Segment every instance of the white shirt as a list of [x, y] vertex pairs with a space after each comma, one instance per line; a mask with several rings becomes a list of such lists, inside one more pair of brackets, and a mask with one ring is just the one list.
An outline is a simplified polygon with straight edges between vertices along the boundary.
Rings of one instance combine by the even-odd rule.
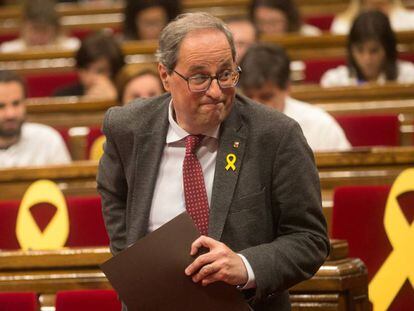
[[55, 164], [62, 164], [69, 163], [71, 159], [64, 142], [59, 133], [51, 127], [45, 125], [25, 122], [22, 126], [21, 135], [19, 141], [15, 144], [6, 149], [0, 149], [0, 168], [4, 168], [30, 166], [35, 166]]
[[[394, 8], [389, 15], [390, 22], [393, 30], [397, 32], [398, 31], [403, 31], [414, 30], [414, 11], [401, 8]], [[349, 33], [353, 21], [349, 19], [346, 19], [340, 16], [334, 17], [331, 27], [331, 32], [335, 34], [339, 34], [346, 35]]]
[[[321, 79], [320, 83], [322, 87], [330, 87], [351, 86], [355, 86], [359, 84], [357, 78], [353, 76], [350, 76], [350, 72], [348, 66], [342, 65], [335, 68], [329, 70], [324, 73]], [[410, 62], [404, 61], [397, 61], [397, 70], [398, 74], [397, 77], [396, 82], [401, 83], [414, 83], [414, 64]], [[384, 73], [378, 78], [377, 83], [383, 84], [387, 82]]]
[[[173, 111], [172, 104], [170, 101], [168, 117], [169, 126], [166, 138], [166, 145], [164, 149], [156, 182], [150, 213], [148, 231], [152, 232], [164, 224], [185, 211], [186, 211], [183, 185], [182, 167], [185, 154], [185, 137], [191, 135], [180, 127], [173, 118]], [[219, 126], [210, 132], [202, 133], [204, 136], [197, 151], [197, 157], [200, 162], [203, 173], [209, 205], [211, 205], [211, 199], [218, 146], [218, 142]], [[239, 254], [245, 264], [248, 274], [248, 281], [244, 289], [250, 288], [255, 280], [253, 270], [245, 257]]]
[[0, 45], [0, 52], [5, 53], [21, 52], [29, 49], [50, 50], [58, 49], [69, 50], [77, 50], [80, 45], [79, 39], [70, 37], [62, 37], [57, 40], [57, 42], [49, 45], [36, 46], [32, 46], [28, 47], [25, 42], [25, 41], [21, 39], [17, 39], [5, 42]]
[[344, 132], [340, 126], [332, 116], [322, 109], [316, 106], [296, 100], [288, 96], [285, 103], [285, 108], [283, 112], [288, 116], [297, 121], [301, 127], [305, 137], [309, 145], [313, 151], [343, 150], [350, 149], [351, 145], [347, 139]]
[[307, 24], [303, 24], [300, 29], [300, 34], [306, 36], [317, 36], [322, 34], [322, 30], [317, 27], [312, 25]]

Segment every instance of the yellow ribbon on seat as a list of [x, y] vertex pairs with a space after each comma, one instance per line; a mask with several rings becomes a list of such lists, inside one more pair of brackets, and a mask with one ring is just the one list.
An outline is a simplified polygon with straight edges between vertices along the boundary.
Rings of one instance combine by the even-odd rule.
[[369, 284], [369, 295], [375, 311], [387, 310], [407, 279], [410, 281], [412, 286], [414, 286], [414, 225], [408, 223], [397, 201], [397, 197], [403, 193], [410, 191], [414, 191], [414, 169], [407, 169], [400, 174], [395, 181], [388, 197], [384, 215], [384, 225], [386, 233], [393, 249], [390, 254]]
[[91, 147], [89, 157], [90, 160], [100, 160], [103, 154], [103, 146], [106, 140], [106, 136], [102, 135], [101, 136], [94, 140], [94, 141]]
[[[47, 180], [38, 180], [29, 186], [24, 195], [19, 208], [16, 225], [16, 235], [20, 245], [23, 250], [34, 249], [55, 249], [63, 247], [67, 240], [69, 233], [69, 220], [66, 202], [64, 196], [59, 188], [54, 182]], [[30, 208], [39, 203], [49, 203], [55, 206], [57, 210], [55, 214], [42, 233], [31, 213]]]

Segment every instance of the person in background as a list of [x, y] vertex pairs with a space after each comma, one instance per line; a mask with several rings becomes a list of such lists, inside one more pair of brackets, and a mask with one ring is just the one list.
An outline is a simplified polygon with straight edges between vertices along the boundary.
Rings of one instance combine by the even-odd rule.
[[52, 164], [65, 164], [71, 161], [70, 156], [64, 142], [58, 132], [50, 127], [45, 125], [26, 122], [26, 106], [24, 101], [26, 95], [25, 84], [21, 77], [11, 71], [0, 71], [0, 168], [47, 165]]
[[236, 49], [236, 62], [239, 63], [241, 59], [244, 55], [248, 48], [252, 45], [258, 40], [258, 36], [257, 31], [254, 25], [249, 18], [235, 18], [229, 19], [225, 21], [233, 35], [235, 45]]
[[8, 53], [24, 51], [24, 50], [37, 48], [40, 49], [61, 49], [76, 50], [79, 46], [79, 40], [76, 38], [70, 38], [63, 35], [61, 29], [59, 17], [55, 9], [55, 2], [52, 0], [26, 0], [23, 5], [22, 14], [22, 20], [20, 30], [20, 38], [10, 41], [4, 42], [0, 47], [0, 52]]
[[360, 14], [354, 22], [348, 37], [347, 50], [348, 64], [327, 71], [321, 78], [321, 86], [325, 87], [348, 86], [362, 84], [367, 82], [384, 83], [388, 81], [394, 81], [400, 83], [414, 83], [414, 63], [397, 60], [398, 55], [396, 37], [391, 27], [388, 17], [382, 11], [367, 11]]
[[253, 0], [250, 9], [250, 15], [260, 34], [275, 34], [298, 33], [304, 35], [321, 35], [321, 30], [316, 27], [310, 25], [304, 24], [301, 18], [300, 13], [298, 8], [293, 0]]
[[127, 65], [121, 70], [116, 79], [118, 92], [119, 102], [124, 105], [138, 98], [146, 98], [158, 96], [164, 93], [164, 89], [160, 78], [155, 66], [135, 64], [137, 65]]
[[117, 93], [114, 80], [119, 71], [124, 66], [124, 57], [121, 48], [112, 35], [103, 31], [100, 31], [87, 36], [82, 42], [80, 47], [75, 56], [79, 79], [78, 83], [61, 88], [55, 91], [54, 96], [86, 96], [90, 98], [94, 98], [117, 99]]
[[351, 0], [350, 4], [347, 10], [339, 14], [335, 17], [331, 26], [331, 32], [335, 34], [348, 34], [354, 20], [363, 10], [380, 10], [389, 17], [392, 27], [394, 31], [399, 31], [414, 30], [414, 11], [406, 9], [400, 0]]
[[179, 0], [127, 0], [124, 13], [125, 17], [124, 24], [124, 36], [126, 40], [157, 40], [161, 31], [167, 23], [176, 17], [181, 11], [181, 6]]
[[244, 94], [254, 100], [267, 106], [272, 107], [290, 117], [299, 123], [310, 147], [315, 151], [345, 150], [351, 147], [342, 129], [332, 116], [320, 108], [297, 100], [289, 96], [290, 82], [290, 60], [283, 48], [275, 45], [261, 43], [253, 46], [247, 51], [240, 64], [243, 74], [240, 79], [240, 87]]

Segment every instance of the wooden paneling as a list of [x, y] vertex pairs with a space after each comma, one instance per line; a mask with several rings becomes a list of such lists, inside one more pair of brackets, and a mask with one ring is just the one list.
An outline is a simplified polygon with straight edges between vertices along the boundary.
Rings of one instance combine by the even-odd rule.
[[[53, 297], [57, 290], [80, 289], [112, 288], [99, 268], [100, 264], [111, 257], [108, 248], [74, 248], [51, 251], [8, 251], [0, 253], [0, 291], [35, 291], [41, 295], [44, 307], [53, 302]], [[367, 272], [362, 262], [357, 259], [347, 258], [347, 245], [346, 241], [331, 240], [331, 253], [328, 259], [312, 279], [302, 282], [291, 289], [291, 297], [294, 310], [305, 310], [309, 303], [313, 304], [315, 310], [327, 310], [328, 305], [336, 305], [338, 310], [350, 310], [357, 305], [362, 310], [367, 310], [368, 305], [367, 282]]]

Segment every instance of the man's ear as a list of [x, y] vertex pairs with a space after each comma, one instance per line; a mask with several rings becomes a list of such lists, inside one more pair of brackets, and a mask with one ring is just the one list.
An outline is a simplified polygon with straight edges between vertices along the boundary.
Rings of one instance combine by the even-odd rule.
[[170, 76], [168, 73], [166, 68], [163, 64], [159, 63], [158, 65], [158, 69], [161, 80], [164, 87], [164, 88], [167, 92], [170, 91], [169, 82]]

